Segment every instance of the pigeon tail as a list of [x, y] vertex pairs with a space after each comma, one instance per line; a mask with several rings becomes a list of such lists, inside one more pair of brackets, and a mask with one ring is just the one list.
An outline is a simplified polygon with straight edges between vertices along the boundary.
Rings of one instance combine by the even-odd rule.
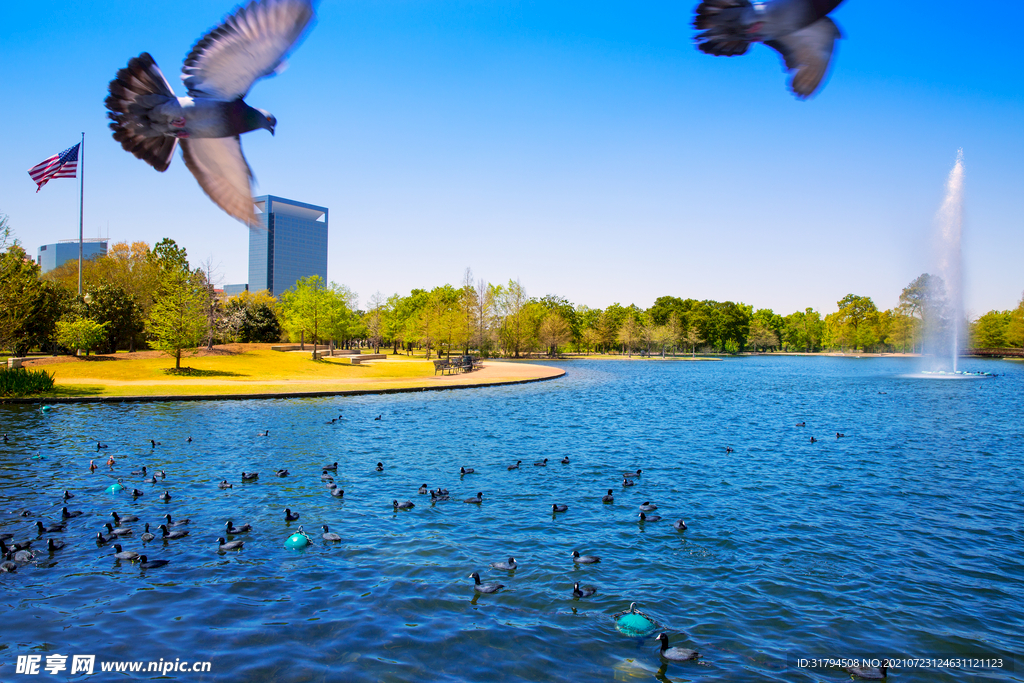
[[753, 8], [749, 0], [703, 0], [696, 10], [694, 27], [700, 31], [697, 37], [697, 47], [704, 53], [719, 56], [736, 56], [745, 54], [748, 50], [751, 42], [743, 20], [745, 12]]
[[126, 68], [119, 70], [116, 77], [109, 85], [109, 94], [105, 102], [114, 139], [120, 143], [122, 148], [162, 172], [169, 168], [177, 143], [177, 138], [167, 136], [156, 130], [149, 114], [155, 108], [172, 101], [177, 102], [176, 96], [152, 56], [144, 52], [137, 57], [131, 59]]

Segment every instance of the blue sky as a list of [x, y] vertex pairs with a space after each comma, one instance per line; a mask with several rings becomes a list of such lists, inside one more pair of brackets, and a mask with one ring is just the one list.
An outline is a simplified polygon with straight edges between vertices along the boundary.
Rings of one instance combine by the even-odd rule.
[[[614, 302], [649, 306], [659, 295], [738, 300], [785, 314], [809, 305], [827, 313], [847, 293], [871, 296], [880, 308], [894, 307], [903, 286], [930, 268], [933, 221], [958, 148], [964, 149], [967, 172], [964, 240], [966, 309], [973, 314], [1013, 307], [1024, 292], [1024, 87], [1019, 27], [1024, 24], [1024, 3], [1003, 3], [996, 16], [959, 1], [878, 3], [848, 0], [832, 15], [844, 32], [828, 83], [814, 99], [800, 103], [787, 92], [778, 56], [760, 44], [742, 58], [713, 58], [694, 49], [691, 13], [697, 2], [504, 2], [323, 0], [317, 25], [280, 76], [257, 83], [246, 100], [278, 117], [277, 135], [259, 131], [243, 136], [243, 148], [259, 182], [255, 190], [330, 207], [329, 277], [368, 297], [461, 281], [465, 267], [493, 283], [519, 278], [530, 295], [558, 294], [574, 302], [602, 308]], [[246, 282], [248, 231], [207, 200], [178, 157], [163, 175], [121, 150], [108, 133], [103, 103], [108, 82], [130, 57], [149, 50], [177, 89], [181, 62], [193, 42], [234, 7], [205, 0], [123, 5], [64, 0], [5, 4], [6, 32], [0, 70], [6, 105], [0, 109], [0, 206], [32, 255], [40, 244], [78, 236], [78, 183], [54, 180], [38, 194], [25, 169], [86, 137], [86, 235], [154, 242], [167, 235], [186, 248], [194, 264], [212, 257], [224, 283]]]

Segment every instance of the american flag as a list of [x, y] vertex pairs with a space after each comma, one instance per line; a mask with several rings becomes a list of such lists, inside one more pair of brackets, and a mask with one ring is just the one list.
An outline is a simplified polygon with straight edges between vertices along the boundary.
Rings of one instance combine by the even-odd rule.
[[51, 178], [77, 178], [77, 171], [80, 142], [57, 155], [52, 156], [27, 171], [37, 186], [37, 193]]

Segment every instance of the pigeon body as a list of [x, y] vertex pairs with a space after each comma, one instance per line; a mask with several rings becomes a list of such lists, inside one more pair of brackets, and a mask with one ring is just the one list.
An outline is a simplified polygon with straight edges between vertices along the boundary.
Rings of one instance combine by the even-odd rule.
[[697, 9], [694, 25], [700, 32], [697, 37], [698, 50], [717, 56], [734, 56], [746, 54], [751, 43], [762, 42], [782, 55], [785, 66], [792, 74], [790, 88], [799, 99], [807, 98], [819, 88], [831, 60], [835, 40], [842, 36], [836, 24], [827, 16], [844, 0], [768, 0], [761, 2], [746, 0], [703, 0]]
[[242, 6], [197, 42], [183, 63], [182, 78], [188, 92], [186, 97], [178, 97], [150, 54], [145, 52], [134, 58], [111, 80], [106, 104], [114, 138], [126, 150], [162, 172], [169, 168], [177, 143], [181, 143], [184, 161], [206, 194], [227, 213], [250, 226], [255, 225], [251, 185], [252, 173], [241, 150], [240, 134], [265, 128], [273, 134], [277, 120], [268, 112], [249, 106], [243, 99], [256, 80], [276, 73], [288, 52], [295, 47], [310, 26], [316, 14], [311, 0], [255, 0]]

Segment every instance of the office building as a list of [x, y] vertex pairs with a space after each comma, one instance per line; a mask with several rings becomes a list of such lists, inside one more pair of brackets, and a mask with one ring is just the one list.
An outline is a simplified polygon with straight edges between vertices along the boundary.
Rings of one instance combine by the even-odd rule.
[[294, 285], [298, 279], [318, 274], [326, 283], [327, 277], [328, 213], [327, 208], [269, 195], [253, 198], [257, 209], [258, 227], [250, 230], [248, 291], [269, 290], [272, 296], [278, 296]]
[[224, 284], [222, 292], [227, 297], [231, 297], [236, 296], [248, 291], [248, 284]]
[[[79, 254], [79, 239], [61, 240], [54, 244], [49, 244], [39, 247], [37, 254], [37, 263], [40, 267], [42, 273], [46, 273], [62, 265], [68, 261], [77, 261]], [[82, 245], [82, 253], [83, 261], [92, 258], [106, 256], [108, 249], [108, 238], [85, 238]]]

